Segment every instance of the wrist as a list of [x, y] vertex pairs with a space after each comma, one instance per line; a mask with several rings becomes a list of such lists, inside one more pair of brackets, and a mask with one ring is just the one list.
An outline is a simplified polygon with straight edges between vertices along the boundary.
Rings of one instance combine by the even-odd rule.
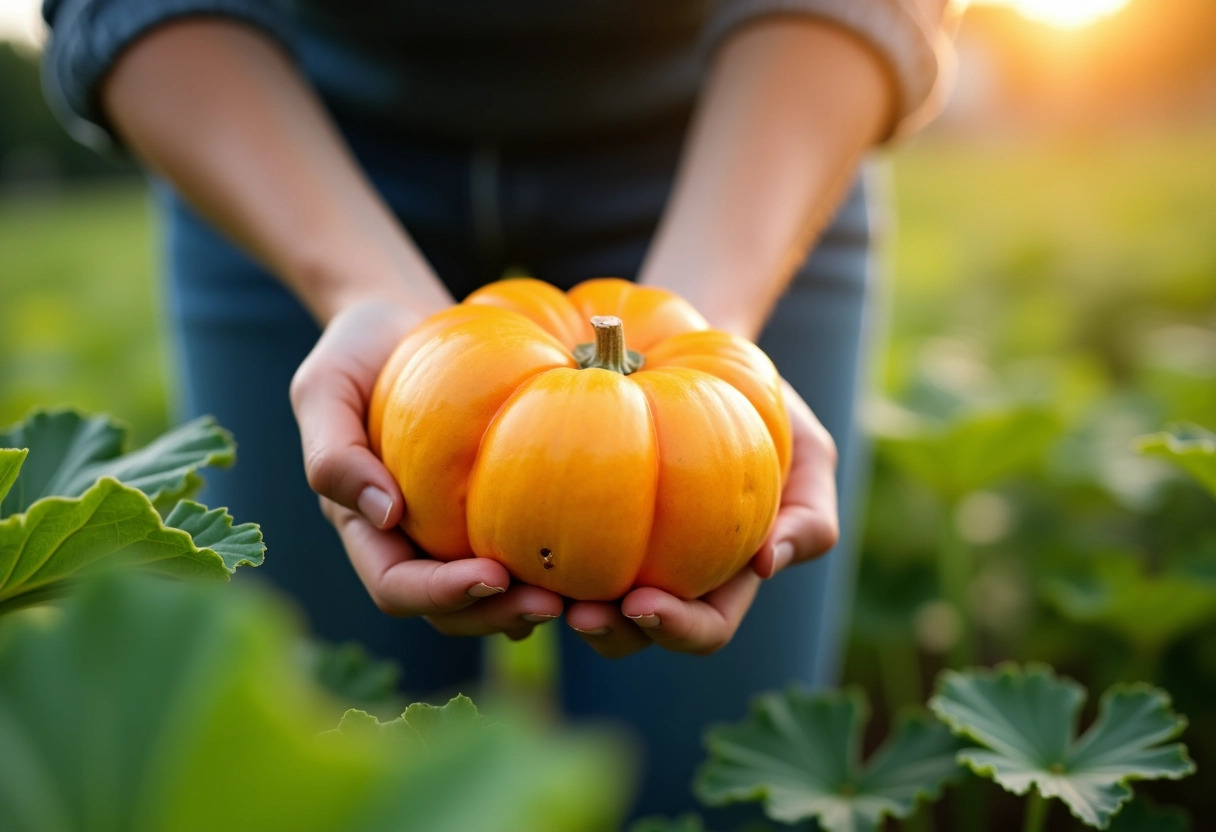
[[639, 283], [656, 286], [675, 293], [687, 301], [703, 315], [713, 329], [730, 333], [754, 342], [759, 336], [769, 316], [775, 298], [770, 298], [764, 287], [779, 282], [764, 279], [765, 272], [754, 263], [736, 268], [723, 269], [704, 262], [683, 261], [670, 262], [666, 268], [661, 263], [648, 264], [639, 277]]
[[290, 262], [284, 269], [283, 278], [322, 327], [342, 310], [358, 304], [371, 302], [404, 308], [421, 319], [451, 304], [452, 300], [424, 259], [407, 244], [394, 250], [387, 246], [358, 241], [344, 242], [314, 238], [308, 243], [297, 247]]

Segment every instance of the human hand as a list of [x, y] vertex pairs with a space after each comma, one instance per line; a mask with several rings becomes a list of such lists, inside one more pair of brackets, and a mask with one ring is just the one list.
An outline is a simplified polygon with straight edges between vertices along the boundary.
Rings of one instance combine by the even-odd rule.
[[691, 602], [652, 587], [632, 589], [620, 602], [574, 602], [566, 611], [566, 620], [601, 656], [620, 658], [655, 643], [672, 651], [707, 655], [725, 646], [732, 638], [754, 598], [762, 579], [767, 579], [789, 565], [818, 557], [832, 548], [839, 537], [835, 480], [837, 453], [834, 441], [800, 396], [784, 381], [784, 397], [791, 424], [793, 440], [793, 462], [773, 529], [748, 566], [721, 587]]
[[373, 601], [382, 611], [398, 617], [425, 616], [439, 631], [449, 635], [485, 635], [500, 631], [515, 639], [526, 637], [538, 623], [561, 615], [564, 601], [555, 593], [525, 584], [513, 585], [504, 566], [488, 558], [471, 558], [448, 562], [430, 559], [418, 551], [398, 528], [407, 507], [394, 478], [370, 449], [366, 428], [367, 408], [380, 370], [402, 337], [423, 319], [421, 312], [380, 302], [359, 302], [336, 314], [292, 380], [290, 396], [302, 437], [306, 473], [310, 486], [320, 495], [322, 511], [338, 531], [349, 558]]

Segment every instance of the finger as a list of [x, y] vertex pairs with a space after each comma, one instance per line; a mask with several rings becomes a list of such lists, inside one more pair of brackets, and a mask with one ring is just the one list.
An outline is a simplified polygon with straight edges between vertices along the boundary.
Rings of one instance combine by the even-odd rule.
[[453, 636], [480, 636], [502, 632], [513, 638], [528, 636], [537, 625], [557, 618], [563, 612], [564, 600], [553, 592], [534, 586], [523, 584], [515, 584], [504, 594], [488, 598], [458, 611], [427, 617], [431, 624], [442, 633]]
[[836, 446], [830, 435], [802, 400], [791, 388], [787, 393], [786, 399], [790, 412], [794, 443], [793, 462], [773, 529], [753, 559], [753, 568], [760, 577], [769, 578], [787, 566], [820, 556], [835, 546], [839, 536], [838, 510], [835, 474], [837, 462]]
[[350, 386], [339, 377], [317, 373], [315, 383], [307, 382], [295, 389], [307, 391], [295, 394], [293, 402], [302, 440], [306, 477], [313, 490], [347, 508], [357, 510], [378, 529], [390, 529], [400, 523], [405, 504], [396, 482], [368, 447], [360, 404], [348, 401]]
[[301, 434], [306, 477], [313, 490], [347, 508], [360, 511], [376, 528], [391, 528], [399, 523], [404, 510], [404, 501], [394, 479], [368, 447], [365, 424], [366, 406], [377, 371], [365, 362], [359, 338], [344, 333], [344, 324], [336, 320], [326, 332], [293, 377], [290, 390], [291, 401]]
[[463, 609], [480, 599], [505, 594], [510, 584], [509, 572], [500, 564], [487, 558], [471, 558], [446, 562], [420, 557], [403, 534], [395, 529], [385, 531], [376, 528], [358, 513], [329, 502], [325, 510], [337, 529], [356, 572], [376, 605], [388, 614], [400, 617], [441, 614]]
[[651, 645], [651, 641], [634, 622], [624, 617], [618, 604], [607, 602], [575, 601], [566, 610], [566, 622], [597, 652], [606, 658], [621, 658]]
[[671, 651], [704, 655], [718, 651], [732, 639], [755, 596], [761, 581], [753, 571], [744, 569], [724, 585], [700, 599], [687, 601], [654, 588], [639, 588], [626, 595], [621, 604], [622, 614], [636, 622], [643, 633], [653, 642]]
[[769, 539], [763, 545], [754, 562], [756, 573], [763, 578], [769, 578], [788, 566], [816, 558], [830, 551], [839, 540], [839, 528], [835, 507], [833, 491], [832, 508], [825, 509], [818, 506], [788, 506], [781, 509]]

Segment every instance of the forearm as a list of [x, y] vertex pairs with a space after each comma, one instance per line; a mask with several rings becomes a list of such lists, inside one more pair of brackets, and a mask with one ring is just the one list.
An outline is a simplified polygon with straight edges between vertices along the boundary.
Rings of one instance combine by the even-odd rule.
[[199, 18], [170, 23], [141, 38], [120, 58], [101, 89], [105, 112], [124, 141], [148, 166], [171, 181], [194, 207], [278, 275], [322, 323], [351, 302], [373, 298], [411, 306], [424, 313], [451, 303], [450, 297], [355, 163], [319, 101], [277, 45], [251, 27], [232, 22]]
[[859, 160], [890, 123], [894, 92], [881, 60], [846, 31], [807, 18], [777, 17], [742, 28], [721, 45], [708, 77], [686, 143], [674, 189], [639, 280], [674, 290], [695, 304], [715, 327], [756, 338], [776, 301], [854, 177]]

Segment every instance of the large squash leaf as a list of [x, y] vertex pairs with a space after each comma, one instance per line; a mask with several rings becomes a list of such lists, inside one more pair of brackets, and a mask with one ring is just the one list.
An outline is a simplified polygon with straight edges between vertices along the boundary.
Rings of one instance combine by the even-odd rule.
[[710, 757], [697, 776], [694, 788], [699, 798], [709, 806], [745, 801], [761, 801], [768, 817], [787, 824], [815, 818], [827, 832], [875, 832], [886, 815], [905, 819], [913, 813], [919, 800], [936, 798], [944, 784], [963, 772], [955, 758], [960, 744], [943, 725], [923, 715], [905, 718], [886, 741], [865, 764], [860, 761], [861, 740], [868, 717], [866, 702], [859, 692], [813, 694], [793, 690], [761, 696], [755, 701], [748, 717], [740, 723], [713, 727], [705, 735]]
[[[0, 448], [0, 504], [2, 504], [5, 497], [15, 482], [25, 460], [28, 455], [28, 449], [6, 448]], [[0, 517], [4, 516], [0, 512]]]
[[[321, 739], [332, 744], [350, 740], [366, 741], [410, 762], [408, 768], [380, 793], [380, 799], [371, 801], [361, 830], [399, 829], [438, 832], [541, 830], [587, 832], [620, 828], [606, 823], [606, 818], [618, 818], [624, 797], [622, 777], [607, 766], [616, 742], [603, 736], [600, 759], [588, 753], [587, 745], [538, 728], [531, 719], [518, 714], [511, 721], [484, 718], [468, 698], [460, 694], [441, 707], [418, 702], [407, 707], [400, 717], [383, 723], [361, 710], [347, 710], [336, 730], [325, 732]], [[446, 793], [442, 803], [436, 796]]]
[[203, 464], [230, 464], [235, 449], [230, 436], [208, 419], [200, 419], [171, 431], [139, 451], [121, 456], [124, 430], [103, 416], [87, 417], [73, 411], [35, 412], [25, 421], [0, 433], [0, 443], [24, 446], [0, 449], [0, 613], [63, 595], [81, 575], [122, 564], [177, 576], [209, 576], [225, 579], [240, 565], [260, 565], [265, 550], [256, 524], [235, 525], [224, 509], [209, 510], [184, 498], [202, 483], [195, 470]]
[[260, 532], [255, 524], [232, 525], [232, 518], [222, 509], [209, 510], [192, 501], [181, 501], [163, 522], [146, 494], [106, 476], [78, 498], [41, 498], [27, 512], [0, 519], [0, 613], [63, 595], [82, 575], [113, 566], [135, 566], [171, 576], [227, 578], [240, 565], [260, 565], [265, 550]]
[[421, 749], [445, 744], [483, 727], [484, 718], [470, 699], [460, 693], [443, 706], [436, 706], [425, 703], [412, 703], [395, 719], [384, 722], [360, 709], [348, 709], [335, 730], [327, 732], [327, 736], [371, 736], [385, 742], [411, 744]]
[[218, 594], [204, 583], [155, 581], [110, 573], [91, 583], [64, 605], [64, 614], [50, 627], [23, 626], [7, 632], [0, 653], [0, 816], [10, 832], [150, 832], [154, 830], [289, 829], [311, 832], [339, 828], [370, 792], [378, 764], [373, 752], [362, 748], [321, 750], [312, 734], [330, 718], [331, 707], [301, 676], [284, 652], [292, 633], [291, 621], [280, 608], [269, 608], [239, 590]]
[[160, 582], [130, 573], [109, 573], [87, 583], [49, 626], [14, 618], [0, 633], [0, 816], [5, 832], [248, 832], [281, 829], [297, 832], [468, 832], [588, 832], [618, 828], [625, 784], [620, 750], [600, 737], [570, 734], [511, 720], [492, 730], [467, 732], [461, 739], [422, 749], [343, 732], [339, 742], [317, 736], [338, 710], [292, 656], [298, 626], [282, 608], [246, 586], [224, 591], [198, 582]]
[[1167, 693], [1143, 684], [1113, 686], [1101, 698], [1097, 719], [1080, 737], [1076, 736], [1078, 715], [1087, 692], [1075, 682], [1057, 678], [1048, 667], [1007, 665], [997, 671], [944, 672], [929, 707], [956, 732], [981, 744], [958, 752], [960, 761], [1014, 793], [1024, 795], [1033, 787], [1045, 797], [1062, 799], [1075, 817], [1090, 826], [1106, 829], [1120, 808], [1133, 794], [1128, 782], [1134, 779], [1181, 779], [1196, 770], [1182, 743], [1160, 744], [1179, 735], [1187, 721], [1171, 709]]
[[1171, 426], [1165, 431], [1140, 437], [1135, 445], [1141, 453], [1166, 459], [1186, 471], [1216, 497], [1216, 434], [1196, 425], [1180, 424]]
[[1143, 650], [1155, 652], [1216, 617], [1216, 577], [1174, 566], [1162, 572], [1153, 572], [1147, 569], [1143, 559], [1131, 553], [1115, 551], [1092, 557], [1082, 571], [1068, 572], [1046, 579], [1042, 589], [1048, 601], [1070, 620], [1111, 630]]
[[1059, 420], [1052, 411], [1036, 406], [1018, 406], [964, 414], [944, 423], [909, 416], [880, 432], [879, 450], [898, 467], [946, 499], [953, 500], [1027, 470], [1039, 461], [1047, 447], [1058, 437], [1060, 430]]
[[172, 509], [177, 502], [196, 493], [201, 483], [196, 469], [206, 466], [228, 466], [235, 460], [235, 445], [230, 434], [218, 426], [211, 417], [203, 417], [177, 427], [137, 451], [123, 454], [126, 429], [103, 415], [88, 416], [72, 410], [40, 411], [33, 411], [24, 421], [0, 432], [0, 448], [25, 448], [30, 454], [12, 488], [0, 502], [0, 518], [24, 511], [43, 496], [74, 497], [84, 494], [97, 480], [108, 476], [146, 493], [163, 515]]

